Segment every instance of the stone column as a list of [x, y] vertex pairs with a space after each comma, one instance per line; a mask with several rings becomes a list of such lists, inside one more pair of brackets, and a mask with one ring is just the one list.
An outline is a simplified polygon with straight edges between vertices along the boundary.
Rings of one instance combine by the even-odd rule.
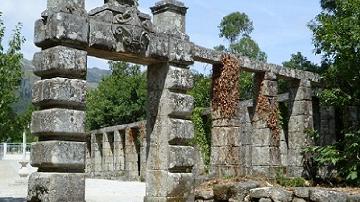
[[255, 93], [254, 106], [255, 108], [252, 120], [253, 129], [252, 140], [252, 161], [253, 175], [262, 175], [268, 177], [275, 177], [276, 172], [280, 165], [281, 160], [280, 155], [280, 132], [278, 120], [278, 113], [279, 113], [277, 97], [278, 87], [275, 73], [270, 72], [266, 72], [264, 73], [256, 73], [255, 76], [254, 87]]
[[[241, 116], [240, 113], [245, 112], [248, 108], [241, 106], [239, 102], [235, 114], [231, 117], [226, 117], [221, 113], [220, 109], [214, 111], [214, 105], [217, 103], [212, 103], [212, 108], [211, 115], [212, 119], [211, 140], [211, 156], [210, 160], [211, 168], [211, 176], [220, 178], [227, 177], [235, 177], [242, 176], [246, 174], [246, 146], [245, 146], [248, 139], [245, 134], [247, 129], [245, 126], [246, 124], [246, 116]], [[224, 67], [220, 64], [216, 64], [213, 68], [213, 75], [215, 79], [213, 79], [214, 85], [216, 85], [218, 79], [222, 73]], [[214, 88], [212, 94], [217, 93]]]
[[138, 140], [137, 131], [133, 128], [127, 128], [125, 132], [125, 149], [124, 147], [125, 155], [125, 169], [127, 176], [129, 180], [139, 180], [138, 165], [138, 160], [137, 145], [136, 145]]
[[114, 132], [114, 154], [115, 168], [116, 175], [117, 177], [123, 174], [125, 168], [124, 152], [124, 148], [123, 144], [124, 140], [124, 136], [123, 133], [117, 130], [115, 131]]
[[191, 89], [193, 85], [193, 79], [187, 64], [192, 64], [190, 53], [190, 43], [179, 43], [180, 40], [176, 40], [177, 37], [184, 39], [189, 38], [184, 34], [185, 26], [185, 18], [186, 8], [183, 3], [178, 2], [174, 0], [165, 0], [157, 3], [151, 9], [154, 15], [154, 23], [157, 31], [163, 33], [170, 33], [174, 37], [169, 40], [169, 52], [168, 56], [169, 62], [151, 65], [148, 68], [148, 77], [149, 115], [147, 121], [147, 141], [148, 147], [147, 162], [146, 185], [146, 194], [145, 201], [150, 202], [183, 201], [194, 201], [193, 188], [194, 179], [192, 174], [193, 164], [194, 148], [188, 144], [193, 137], [193, 125], [190, 120], [194, 102], [192, 97], [186, 94], [187, 90]]
[[304, 170], [303, 167], [304, 159], [302, 154], [303, 148], [312, 144], [313, 144], [311, 138], [307, 135], [306, 131], [314, 128], [313, 125], [312, 93], [311, 86], [311, 82], [307, 80], [293, 80], [290, 87], [289, 104], [289, 112], [288, 135], [288, 175], [293, 177], [297, 177], [302, 176]]
[[32, 134], [39, 137], [39, 142], [32, 144], [31, 165], [38, 168], [38, 172], [32, 174], [29, 179], [28, 194], [27, 201], [65, 201], [78, 202], [85, 201], [85, 168], [86, 138], [84, 121], [85, 117], [85, 101], [86, 81], [87, 51], [78, 50], [86, 47], [88, 35], [87, 17], [84, 7], [84, 0], [48, 0], [48, 9], [42, 14], [43, 18], [35, 23], [35, 44], [43, 49], [34, 55], [35, 74], [43, 79], [34, 84], [33, 91], [33, 104], [40, 108], [32, 114], [32, 121], [31, 128]]

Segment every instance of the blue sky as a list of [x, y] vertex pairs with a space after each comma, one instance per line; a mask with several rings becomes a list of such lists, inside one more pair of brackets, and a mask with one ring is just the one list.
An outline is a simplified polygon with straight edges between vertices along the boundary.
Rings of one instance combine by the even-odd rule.
[[[220, 44], [227, 44], [226, 40], [218, 38], [219, 31], [217, 27], [223, 17], [232, 12], [236, 11], [245, 12], [252, 19], [255, 29], [251, 35], [259, 45], [261, 49], [267, 53], [268, 57], [268, 62], [273, 63], [280, 64], [284, 61], [289, 59], [291, 54], [300, 51], [310, 60], [317, 63], [320, 61], [320, 57], [313, 54], [312, 35], [306, 25], [312, 19], [320, 12], [320, 7], [319, 0], [216, 0], [182, 0], [189, 8], [187, 16], [187, 32], [193, 42], [203, 46], [211, 48]], [[39, 18], [41, 13], [46, 7], [46, 0], [0, 0], [0, 10], [3, 14], [3, 19], [7, 28], [5, 40], [6, 41], [17, 22], [23, 23], [23, 34], [27, 40], [23, 47], [24, 58], [32, 59], [32, 55], [40, 50], [33, 45], [34, 21]], [[151, 0], [140, 0], [140, 11], [150, 14], [149, 7], [153, 6], [156, 1]], [[107, 68], [107, 64], [101, 60], [90, 58], [88, 66], [91, 67]], [[103, 5], [103, 0], [86, 0], [86, 6], [87, 10]], [[197, 64], [194, 68], [201, 72], [208, 72], [211, 67], [201, 64]]]

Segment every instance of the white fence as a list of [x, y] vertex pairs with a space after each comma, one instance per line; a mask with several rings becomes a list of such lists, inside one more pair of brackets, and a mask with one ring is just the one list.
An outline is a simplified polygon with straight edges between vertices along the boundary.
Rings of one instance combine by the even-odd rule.
[[31, 148], [31, 144], [13, 143], [1, 143], [0, 146], [0, 160], [18, 160], [26, 158], [27, 160], [29, 157]]

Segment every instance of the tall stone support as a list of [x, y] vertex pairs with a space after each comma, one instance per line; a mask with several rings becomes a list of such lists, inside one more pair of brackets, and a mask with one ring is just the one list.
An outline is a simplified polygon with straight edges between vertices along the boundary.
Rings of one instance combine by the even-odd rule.
[[87, 62], [87, 52], [80, 50], [87, 44], [88, 32], [87, 16], [84, 7], [84, 0], [48, 0], [48, 8], [42, 15], [43, 19], [37, 21], [35, 25], [35, 44], [43, 49], [34, 55], [35, 74], [43, 79], [34, 84], [32, 103], [41, 109], [32, 113], [31, 133], [39, 137], [39, 142], [32, 144], [31, 165], [39, 168], [37, 172], [32, 174], [29, 179], [28, 192], [28, 201], [63, 201], [78, 202], [85, 201], [85, 178], [86, 138], [84, 122], [85, 118], [85, 105], [86, 83], [85, 79]]
[[127, 128], [125, 132], [125, 149], [124, 147], [125, 155], [125, 172], [127, 173], [129, 180], [138, 180], [139, 178], [139, 153], [138, 148], [139, 149], [137, 144], [139, 143], [138, 140], [138, 136], [137, 131], [133, 128]]
[[[185, 44], [176, 41], [170, 41], [169, 62], [148, 66], [148, 75], [149, 115], [147, 123], [147, 137], [148, 151], [147, 155], [146, 194], [145, 201], [150, 202], [183, 201], [194, 201], [193, 187], [194, 179], [192, 172], [194, 164], [194, 148], [188, 144], [193, 137], [194, 130], [192, 122], [189, 120], [193, 109], [194, 100], [191, 96], [186, 94], [187, 90], [191, 89], [193, 85], [193, 81], [191, 73], [187, 65], [193, 63], [187, 59], [190, 54]], [[185, 18], [186, 8], [183, 3], [172, 0], [164, 0], [157, 3], [151, 9], [154, 15], [154, 21], [156, 29], [160, 32], [165, 33], [170, 33], [180, 38], [187, 38], [184, 32], [185, 28]]]
[[[248, 108], [240, 104], [236, 107], [236, 111], [233, 117], [229, 118], [224, 118], [219, 111], [212, 110], [211, 115], [212, 119], [211, 140], [211, 159], [210, 157], [211, 170], [210, 172], [212, 176], [215, 176], [220, 178], [225, 177], [237, 177], [246, 175], [246, 158], [247, 154], [250, 150], [249, 149], [250, 140], [247, 131], [251, 129], [250, 120], [248, 116], [241, 116], [241, 113], [247, 113]], [[218, 68], [215, 65], [214, 68]], [[247, 166], [250, 167], [251, 165]]]
[[261, 175], [269, 177], [275, 177], [276, 172], [281, 163], [280, 148], [280, 131], [277, 124], [278, 118], [278, 114], [277, 87], [278, 89], [276, 75], [270, 72], [266, 72], [264, 73], [256, 73], [254, 80], [255, 85], [255, 97], [254, 102], [255, 110], [252, 118], [253, 132], [251, 139], [252, 141], [252, 159], [253, 175]]
[[115, 132], [114, 130], [114, 163], [115, 169], [114, 167], [115, 172], [119, 173], [125, 170], [125, 159], [124, 146], [123, 142], [125, 141], [125, 135], [120, 131], [116, 130]]
[[314, 128], [313, 123], [312, 95], [311, 82], [307, 80], [294, 80], [291, 84], [289, 99], [289, 108], [288, 137], [288, 175], [296, 177], [302, 175], [304, 170], [303, 168], [304, 158], [303, 160], [302, 150], [307, 146], [313, 144], [311, 138], [307, 135], [306, 131]]

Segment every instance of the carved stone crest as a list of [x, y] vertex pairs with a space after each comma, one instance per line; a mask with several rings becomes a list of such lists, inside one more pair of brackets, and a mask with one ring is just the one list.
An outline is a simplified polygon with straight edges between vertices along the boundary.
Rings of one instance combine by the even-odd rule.
[[153, 27], [150, 18], [141, 17], [139, 12], [137, 8], [132, 6], [131, 6], [125, 8], [125, 10], [123, 13], [117, 14], [113, 17], [112, 31], [118, 43], [122, 43], [123, 47], [125, 51], [129, 51], [135, 53], [145, 53], [149, 44], [150, 40], [149, 33], [153, 32]]

